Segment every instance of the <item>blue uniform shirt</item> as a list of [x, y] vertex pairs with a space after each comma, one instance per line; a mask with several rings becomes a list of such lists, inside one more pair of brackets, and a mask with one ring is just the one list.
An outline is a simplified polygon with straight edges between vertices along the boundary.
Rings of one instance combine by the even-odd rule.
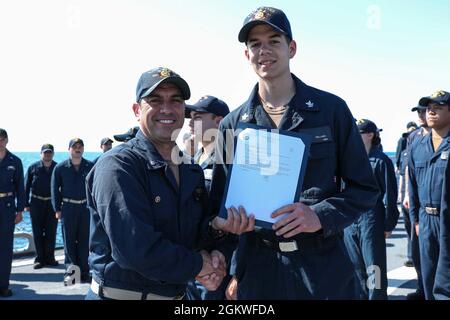
[[32, 191], [32, 194], [42, 197], [51, 197], [51, 177], [54, 169], [57, 164], [54, 160], [48, 170], [45, 167], [43, 161], [37, 161], [28, 167], [25, 177], [25, 206], [28, 207], [30, 206], [30, 191]]
[[[278, 129], [311, 134], [313, 137], [301, 194], [299, 201], [311, 207], [317, 214], [323, 228], [322, 232], [325, 237], [336, 235], [353, 222], [362, 212], [366, 212], [373, 208], [378, 196], [378, 192], [369, 163], [367, 154], [353, 117], [345, 102], [337, 96], [331, 94], [306, 85], [298, 78], [293, 75], [297, 92], [290, 102]], [[247, 102], [232, 112], [220, 122], [218, 140], [220, 146], [224, 140], [231, 141], [225, 135], [228, 129], [235, 129], [239, 122], [255, 123], [267, 127], [272, 127], [270, 119], [261, 106], [258, 96], [258, 85], [256, 85]], [[219, 212], [224, 190], [225, 183], [228, 172], [228, 165], [214, 165], [211, 190], [210, 194], [215, 212]], [[219, 163], [230, 163], [233, 159], [225, 159], [230, 156], [223, 150], [216, 150], [216, 157]], [[308, 235], [301, 233], [299, 237]], [[345, 187], [341, 188], [344, 181]]]
[[390, 232], [394, 229], [398, 221], [399, 213], [397, 206], [397, 197], [398, 195], [397, 182], [395, 174], [395, 170], [392, 162], [379, 148], [375, 147], [369, 153], [369, 160], [373, 169], [375, 180], [380, 192], [377, 202], [376, 208], [381, 208], [384, 212], [384, 231]]
[[22, 160], [7, 150], [4, 159], [0, 163], [0, 193], [8, 193], [12, 192], [16, 200], [15, 212], [21, 212], [24, 210], [25, 202], [24, 181]]
[[168, 296], [174, 296], [185, 290], [188, 281], [194, 278], [202, 268], [202, 256], [196, 251], [208, 245], [208, 234], [207, 193], [205, 189], [203, 173], [199, 165], [188, 163], [179, 164], [179, 187], [170, 168], [157, 151], [152, 143], [139, 131], [134, 139], [113, 149], [100, 158], [87, 179], [88, 204], [91, 214], [90, 256], [89, 261], [94, 278], [107, 286]]
[[439, 208], [440, 206], [445, 166], [447, 160], [449, 156], [450, 146], [450, 135], [443, 139], [437, 151], [434, 151], [432, 143], [432, 133], [416, 139], [412, 142], [408, 161], [409, 173], [410, 216], [412, 221], [419, 222], [419, 212], [425, 210], [425, 207], [432, 207]]
[[56, 165], [51, 178], [51, 190], [52, 204], [55, 211], [61, 211], [61, 205], [64, 198], [75, 200], [82, 200], [86, 199], [85, 178], [93, 166], [91, 162], [83, 158], [78, 171], [76, 171], [70, 159], [68, 159]]

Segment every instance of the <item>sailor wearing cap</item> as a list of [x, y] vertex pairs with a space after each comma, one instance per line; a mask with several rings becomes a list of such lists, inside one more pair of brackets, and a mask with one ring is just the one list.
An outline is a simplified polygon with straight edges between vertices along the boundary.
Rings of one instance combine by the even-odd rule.
[[344, 240], [350, 256], [354, 264], [359, 279], [363, 294], [362, 298], [373, 300], [387, 300], [387, 273], [386, 250], [385, 238], [389, 237], [397, 223], [399, 215], [397, 204], [398, 189], [394, 166], [392, 162], [388, 156], [382, 152], [381, 141], [379, 133], [383, 129], [378, 129], [375, 123], [366, 119], [361, 119], [356, 122], [367, 152], [375, 180], [380, 191], [377, 202], [374, 208], [364, 213], [351, 225], [344, 230]]
[[[106, 138], [102, 138], [100, 143], [100, 147], [104, 153], [112, 149], [112, 144], [114, 141], [108, 137], [104, 137]], [[100, 156], [98, 157], [91, 162], [94, 164], [95, 166], [95, 164], [98, 160], [100, 157]]]
[[[213, 166], [215, 162], [214, 145], [215, 140], [220, 121], [229, 113], [228, 105], [223, 101], [211, 95], [205, 95], [198, 100], [195, 104], [186, 106], [185, 116], [190, 119], [189, 123], [190, 133], [193, 137], [194, 143], [200, 142], [198, 150], [193, 157], [193, 161], [202, 167], [204, 175], [206, 188], [209, 193], [211, 183]], [[218, 289], [212, 292], [208, 291], [198, 282], [189, 284], [189, 298], [197, 300], [225, 300], [225, 288], [231, 278], [228, 274]]]
[[214, 150], [214, 143], [220, 121], [229, 113], [229, 109], [226, 103], [219, 99], [213, 96], [205, 96], [195, 103], [196, 104], [186, 106], [186, 118], [190, 118], [189, 125], [191, 134], [193, 134], [195, 139], [201, 143], [201, 147], [194, 156], [194, 162], [198, 164], [202, 167], [205, 177], [205, 184], [209, 193], [212, 176], [213, 165], [215, 161]]
[[51, 202], [51, 177], [54, 169], [57, 164], [53, 159], [54, 153], [54, 147], [50, 144], [45, 144], [41, 147], [40, 160], [30, 165], [27, 170], [25, 177], [25, 210], [30, 212], [34, 241], [37, 255], [35, 259], [34, 269], [39, 269], [45, 266], [55, 266], [59, 264], [55, 259], [54, 255], [56, 236], [57, 225], [58, 221], [56, 218]]
[[122, 134], [118, 134], [113, 136], [116, 141], [121, 142], [126, 142], [134, 138], [139, 129], [139, 128], [137, 125], [136, 127], [130, 128], [126, 133]]
[[[402, 153], [401, 160], [400, 177], [401, 185], [403, 193], [402, 196], [402, 213], [404, 214], [405, 226], [410, 240], [411, 256], [411, 260], [417, 274], [417, 290], [406, 295], [407, 300], [424, 300], [425, 298], [424, 294], [422, 276], [420, 264], [419, 241], [415, 229], [415, 224], [410, 220], [409, 209], [409, 185], [408, 162], [411, 144], [417, 139], [421, 139], [424, 135], [428, 134], [431, 129], [428, 126], [426, 119], [426, 107], [418, 105], [411, 109], [412, 112], [417, 112], [419, 128], [413, 131], [408, 135], [406, 148]], [[405, 265], [410, 266], [410, 263]]]
[[[378, 192], [364, 147], [351, 114], [345, 102], [337, 96], [308, 86], [290, 72], [290, 61], [296, 54], [296, 43], [293, 39], [290, 24], [286, 16], [281, 10], [269, 7], [260, 7], [247, 16], [239, 33], [239, 41], [246, 44], [245, 55], [259, 79], [248, 100], [223, 119], [219, 127], [218, 146], [224, 146], [224, 150], [216, 155], [216, 163], [222, 163], [214, 167], [210, 194], [213, 210], [216, 214], [220, 211], [227, 175], [230, 169], [227, 160], [233, 149], [230, 137], [240, 121], [283, 130], [307, 133], [313, 136], [301, 195], [299, 201], [278, 209], [272, 214], [272, 218], [285, 216], [273, 225], [273, 230], [266, 229], [254, 230], [254, 215], [247, 216], [244, 208], [227, 208], [228, 218], [234, 217], [237, 221], [235, 227], [222, 229], [240, 235], [235, 267], [231, 272], [236, 276], [238, 282], [237, 299], [350, 299], [356, 297], [356, 277], [353, 265], [346, 251], [342, 237], [343, 229], [350, 224], [362, 213], [372, 208], [377, 200]], [[221, 228], [221, 221], [218, 217], [215, 225]], [[247, 186], [257, 192], [258, 186]]]
[[441, 210], [441, 199], [445, 170], [445, 166], [449, 156], [450, 150], [450, 93], [443, 91], [438, 91], [431, 95], [420, 99], [419, 106], [427, 108], [426, 117], [428, 125], [431, 129], [431, 133], [416, 140], [411, 144], [408, 166], [409, 170], [409, 207], [411, 220], [415, 225], [416, 233], [419, 237], [420, 257], [422, 275], [425, 297], [428, 301], [433, 299], [433, 287], [435, 283], [435, 277], [439, 254], [439, 229]]
[[63, 234], [66, 270], [65, 278], [65, 284], [69, 285], [68, 281], [71, 281], [71, 265], [77, 266], [80, 270], [80, 278], [82, 282], [90, 282], [88, 263], [89, 247], [89, 223], [90, 221], [89, 212], [86, 205], [86, 195], [85, 180], [87, 175], [93, 166], [91, 162], [82, 157], [84, 150], [84, 142], [79, 138], [70, 139], [69, 146], [69, 158], [56, 166], [52, 175], [51, 184], [51, 190], [52, 204], [58, 219], [61, 219], [61, 223]]
[[6, 130], [0, 128], [0, 297], [8, 297], [12, 295], [12, 291], [9, 288], [9, 283], [13, 252], [14, 226], [22, 220], [22, 213], [24, 209], [25, 199], [23, 176], [23, 168], [21, 160], [9, 151], [6, 147], [8, 143], [8, 135]]
[[188, 281], [197, 278], [208, 290], [216, 290], [225, 275], [226, 264], [222, 250], [215, 250], [215, 239], [224, 235], [211, 227], [207, 207], [208, 196], [205, 187], [202, 169], [198, 165], [183, 160], [182, 153], [176, 146], [175, 139], [184, 122], [185, 102], [190, 96], [190, 90], [186, 81], [170, 69], [156, 68], [142, 74], [138, 82], [133, 110], [141, 126], [133, 139], [116, 147], [101, 157], [87, 178], [88, 205], [91, 212], [92, 222], [89, 264], [93, 273], [92, 286], [85, 299], [115, 299], [160, 300], [181, 299], [185, 294]]
[[447, 159], [443, 190], [441, 200], [440, 232], [440, 247], [438, 264], [437, 266], [435, 282], [433, 292], [435, 299], [440, 300], [450, 300], [450, 213], [449, 209], [450, 199], [450, 161]]

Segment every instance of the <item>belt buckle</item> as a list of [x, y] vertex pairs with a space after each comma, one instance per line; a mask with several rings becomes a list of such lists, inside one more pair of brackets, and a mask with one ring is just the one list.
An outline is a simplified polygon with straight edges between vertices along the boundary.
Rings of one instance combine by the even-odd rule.
[[425, 209], [428, 214], [437, 215], [438, 213], [438, 212], [437, 208], [431, 207], [426, 207]]
[[298, 247], [296, 239], [291, 241], [287, 242], [279, 242], [279, 245], [280, 251], [285, 252], [292, 252], [298, 250]]

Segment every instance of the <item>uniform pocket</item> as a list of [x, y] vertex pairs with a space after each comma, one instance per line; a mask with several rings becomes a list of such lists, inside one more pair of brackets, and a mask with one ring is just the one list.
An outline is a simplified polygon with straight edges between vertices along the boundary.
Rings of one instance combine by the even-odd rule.
[[415, 163], [415, 176], [418, 186], [423, 186], [425, 185], [426, 171], [426, 162], [419, 162]]

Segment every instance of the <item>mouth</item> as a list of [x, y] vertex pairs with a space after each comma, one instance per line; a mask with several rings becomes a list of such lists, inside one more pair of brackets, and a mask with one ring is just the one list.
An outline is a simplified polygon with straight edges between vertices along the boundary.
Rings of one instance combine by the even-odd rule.
[[166, 125], [174, 124], [175, 122], [175, 120], [167, 119], [158, 119], [160, 120], [156, 120], [156, 122]]
[[257, 63], [262, 67], [265, 67], [266, 68], [270, 67], [277, 62], [275, 61], [277, 60], [262, 60]]

